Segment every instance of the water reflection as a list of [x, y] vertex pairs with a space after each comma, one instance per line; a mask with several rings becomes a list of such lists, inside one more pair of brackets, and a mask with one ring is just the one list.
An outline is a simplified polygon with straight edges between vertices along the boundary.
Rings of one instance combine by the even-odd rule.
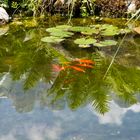
[[[88, 106], [73, 112], [66, 108], [60, 111], [52, 111], [46, 107], [43, 111], [37, 104], [34, 110], [29, 113], [17, 113], [11, 105], [11, 101], [7, 99], [3, 99], [0, 103], [0, 113], [1, 111], [0, 122], [1, 125], [0, 130], [0, 140], [7, 140], [9, 139], [14, 140], [47, 140], [45, 139], [54, 140], [66, 140], [64, 139], [73, 140], [91, 140], [95, 139], [106, 140], [110, 139], [117, 140], [137, 140], [139, 137], [139, 129], [140, 131], [139, 123], [140, 119], [139, 117], [140, 113], [131, 112], [132, 108], [131, 109], [119, 108], [116, 103], [112, 103], [111, 108], [112, 111], [106, 116], [101, 116], [95, 112], [91, 106]], [[112, 106], [116, 107], [118, 112], [114, 113], [110, 113], [113, 111]], [[125, 120], [123, 119], [125, 116]]]
[[[68, 106], [70, 109], [75, 110], [86, 105], [91, 104], [95, 108], [97, 112], [103, 114], [109, 111], [109, 105], [112, 100], [115, 100], [118, 104], [123, 105], [128, 107], [138, 102], [139, 100], [137, 96], [140, 90], [140, 76], [139, 78], [140, 72], [139, 65], [130, 61], [121, 55], [124, 50], [138, 54], [130, 60], [137, 59], [140, 53], [139, 49], [135, 47], [127, 48], [125, 47], [128, 42], [126, 40], [124, 43], [124, 48], [120, 52], [116, 61], [113, 65], [106, 78], [107, 79], [103, 79], [106, 70], [109, 65], [110, 61], [110, 57], [112, 48], [108, 48], [106, 52], [106, 56], [108, 53], [108, 58], [98, 53], [86, 51], [76, 56], [72, 49], [68, 51], [64, 46], [68, 45], [74, 47], [72, 43], [70, 44], [66, 44], [69, 42], [64, 42], [63, 44], [55, 45], [54, 46], [40, 42], [41, 37], [45, 33], [43, 28], [37, 28], [32, 30], [21, 27], [15, 31], [11, 25], [11, 31], [6, 35], [0, 37], [0, 41], [2, 42], [0, 49], [1, 73], [1, 79], [0, 83], [1, 89], [1, 96], [5, 96], [11, 99], [15, 108], [19, 112], [31, 112], [38, 102], [42, 108], [47, 106], [52, 109], [61, 110]], [[87, 58], [96, 62], [95, 68], [91, 69], [87, 69], [85, 73], [75, 71], [71, 69], [68, 69], [64, 71], [56, 72], [52, 69], [53, 64], [60, 64], [68, 60], [74, 59], [77, 57], [81, 58], [83, 57]], [[79, 49], [80, 53], [84, 51]], [[120, 121], [117, 120], [119, 125]]]

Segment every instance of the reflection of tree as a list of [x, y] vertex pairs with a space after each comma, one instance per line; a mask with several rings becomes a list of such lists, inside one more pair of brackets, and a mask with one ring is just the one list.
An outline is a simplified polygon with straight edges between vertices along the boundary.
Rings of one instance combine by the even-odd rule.
[[52, 104], [56, 101], [60, 99], [64, 98], [68, 105], [71, 109], [76, 109], [80, 106], [87, 104], [90, 102], [92, 102], [94, 107], [100, 112], [103, 113], [107, 111], [108, 111], [108, 99], [109, 101], [108, 94], [109, 91], [105, 83], [103, 79], [102, 81], [103, 73], [100, 68], [100, 71], [95, 68], [96, 69], [91, 70], [87, 70], [86, 73], [79, 72], [72, 70], [62, 71], [58, 76], [53, 85], [49, 90], [49, 95], [55, 95], [55, 96], [52, 101]]
[[[60, 59], [61, 60], [65, 60], [66, 59], [62, 53], [55, 49], [51, 46], [40, 42], [41, 38], [41, 34], [43, 34], [44, 30], [37, 30], [33, 29], [28, 31], [24, 31], [24, 27], [19, 30], [15, 32], [13, 29], [6, 38], [1, 38], [3, 41], [2, 47], [9, 51], [5, 52], [3, 52], [4, 56], [10, 56], [10, 59], [13, 61], [9, 64], [9, 60], [4, 61], [7, 62], [10, 66], [10, 74], [11, 72], [13, 80], [18, 80], [22, 77], [26, 77], [25, 80], [24, 88], [27, 89], [33, 87], [39, 80], [43, 80], [46, 82], [48, 82], [53, 79], [52, 74], [52, 63], [58, 63]], [[9, 41], [11, 45], [10, 47], [9, 45]], [[8, 41], [8, 42], [5, 41], [9, 40]]]
[[117, 95], [118, 96], [126, 102], [130, 103], [131, 104], [136, 103], [137, 99], [136, 100], [136, 96], [135, 94], [140, 91], [140, 87], [139, 83], [140, 81], [140, 77], [137, 75], [140, 75], [140, 70], [134, 67], [130, 68], [131, 67], [125, 67], [121, 65], [116, 65], [114, 66], [113, 66], [110, 72], [110, 75], [108, 76], [108, 80], [110, 84], [114, 91]]
[[[79, 72], [72, 69], [67, 69], [64, 71], [54, 73], [52, 70], [52, 64], [56, 64], [67, 59], [59, 48], [57, 50], [53, 47], [40, 42], [41, 34], [43, 34], [41, 30], [32, 30], [32, 39], [29, 37], [30, 40], [25, 39], [26, 32], [19, 32], [13, 36], [11, 32], [6, 38], [0, 38], [1, 41], [3, 39], [4, 44], [2, 44], [0, 62], [6, 62], [8, 65], [2, 64], [0, 68], [1, 72], [7, 71], [10, 67], [10, 73], [13, 80], [19, 80], [20, 84], [11, 84], [9, 92], [6, 92], [6, 95], [13, 100], [14, 104], [19, 112], [31, 111], [35, 103], [35, 100], [39, 100], [42, 107], [43, 106], [48, 106], [54, 109], [60, 109], [64, 108], [66, 104], [72, 109], [76, 109], [89, 103], [93, 103], [92, 104], [98, 112], [103, 113], [107, 112], [109, 108], [107, 103], [114, 98], [117, 100], [118, 98], [126, 103], [131, 104], [136, 103], [137, 100], [136, 95], [140, 90], [140, 76], [140, 70], [134, 67], [119, 64], [115, 63], [112, 67], [107, 76], [106, 79], [103, 79], [104, 74], [109, 64], [105, 57], [103, 60], [99, 55], [98, 57], [100, 61], [96, 62], [95, 69], [86, 69], [86, 73]], [[38, 91], [40, 82], [42, 82], [42, 84], [47, 83], [49, 86], [41, 88], [42, 89]], [[96, 60], [92, 53], [87, 53], [86, 57], [87, 56], [91, 59]], [[51, 81], [52, 85], [51, 88], [49, 82]], [[9, 42], [11, 43], [11, 47], [9, 47]], [[23, 86], [26, 91], [22, 90]], [[9, 39], [7, 44], [7, 39]]]
[[[139, 86], [140, 78], [137, 76], [140, 74], [140, 70], [139, 70], [135, 68], [130, 68], [122, 66], [117, 64], [113, 65], [113, 66], [110, 72], [105, 80], [103, 80], [103, 78], [104, 72], [108, 65], [109, 64], [103, 62], [100, 66], [100, 68], [96, 68], [91, 71], [87, 71], [87, 73], [80, 73], [70, 70], [61, 72], [54, 83], [51, 89], [49, 89], [49, 94], [52, 94], [56, 96], [52, 99], [52, 104], [56, 101], [60, 99], [64, 98], [70, 108], [75, 109], [82, 105], [84, 105], [90, 102], [92, 102], [93, 105], [98, 112], [103, 113], [107, 112], [108, 110], [108, 103], [110, 99], [115, 97], [112, 96], [116, 96], [115, 98], [119, 98], [125, 103], [129, 104], [133, 104], [137, 102], [136, 95], [137, 92], [140, 91], [140, 84]], [[110, 94], [112, 92], [115, 94]]]

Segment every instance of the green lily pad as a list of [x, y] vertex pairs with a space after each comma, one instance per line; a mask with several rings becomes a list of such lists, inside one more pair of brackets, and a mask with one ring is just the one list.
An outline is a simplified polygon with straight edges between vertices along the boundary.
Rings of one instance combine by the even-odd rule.
[[57, 32], [50, 32], [52, 33], [49, 35], [59, 37], [61, 38], [66, 37], [70, 37], [74, 34], [70, 32], [62, 31], [61, 32], [59, 31]]
[[59, 25], [55, 27], [58, 29], [67, 30], [73, 26], [67, 25]]
[[98, 34], [99, 32], [99, 30], [94, 28], [90, 28], [92, 29], [88, 29], [80, 33], [86, 35]]
[[58, 29], [54, 27], [52, 28], [47, 28], [46, 31], [51, 33], [52, 32], [61, 32], [63, 30], [59, 29]]
[[91, 29], [90, 27], [77, 26], [75, 26], [71, 28], [70, 27], [70, 31], [79, 32], [84, 32]]
[[51, 37], [45, 37], [41, 39], [42, 42], [53, 43], [58, 43], [64, 40], [63, 38], [59, 38], [54, 36], [49, 36]]
[[94, 46], [101, 47], [112, 46], [117, 45], [117, 41], [111, 40], [104, 40], [106, 41], [101, 41], [97, 43], [94, 43]]
[[84, 45], [92, 44], [96, 43], [97, 40], [92, 38], [87, 38], [89, 39], [84, 38], [80, 38], [75, 40], [74, 41], [75, 44]]
[[107, 36], [111, 36], [118, 35], [119, 34], [119, 30], [118, 27], [111, 25], [106, 24], [102, 25], [100, 29], [101, 31], [101, 35]]
[[109, 29], [111, 30], [108, 29], [106, 30], [101, 32], [101, 35], [106, 36], [112, 36], [120, 34], [119, 33], [119, 31], [113, 30]]

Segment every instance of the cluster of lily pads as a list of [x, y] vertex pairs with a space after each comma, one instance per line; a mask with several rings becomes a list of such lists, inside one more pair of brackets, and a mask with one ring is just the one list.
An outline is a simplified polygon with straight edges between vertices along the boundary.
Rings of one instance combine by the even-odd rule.
[[120, 29], [117, 27], [112, 25], [106, 24], [100, 24], [96, 25], [92, 25], [88, 27], [82, 26], [76, 26], [64, 25], [60, 25], [55, 27], [49, 28], [46, 29], [46, 31], [50, 33], [50, 36], [45, 37], [41, 39], [43, 42], [52, 43], [60, 43], [60, 42], [65, 40], [66, 38], [71, 37], [75, 34], [73, 33], [80, 33], [82, 37], [78, 38], [74, 40], [74, 43], [79, 45], [79, 47], [83, 48], [87, 48], [93, 46], [99, 47], [112, 46], [117, 44], [117, 41], [113, 40], [107, 39], [102, 40], [101, 37], [111, 37], [117, 35], [131, 32], [131, 30], [127, 28], [125, 29]]

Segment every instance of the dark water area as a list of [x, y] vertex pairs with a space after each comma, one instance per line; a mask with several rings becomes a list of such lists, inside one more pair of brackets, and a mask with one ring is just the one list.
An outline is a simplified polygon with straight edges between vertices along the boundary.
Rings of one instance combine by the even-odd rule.
[[[96, 48], [90, 48], [84, 49], [73, 43], [73, 39], [77, 37], [77, 35], [75, 35], [58, 44], [52, 44], [41, 42], [41, 38], [50, 35], [45, 31], [46, 28], [55, 26], [58, 24], [65, 24], [61, 21], [49, 22], [40, 22], [28, 20], [16, 22], [0, 28], [0, 82], [0, 140], [109, 140], [140, 140], [140, 102], [140, 94], [139, 96], [140, 88], [140, 36], [137, 34], [129, 34], [125, 37], [122, 45], [116, 57], [114, 62], [106, 76], [104, 77], [114, 54], [118, 46], [112, 46], [98, 49]], [[65, 65], [66, 62], [74, 62], [81, 59], [90, 60], [95, 63], [92, 68], [84, 68], [84, 72], [74, 69], [69, 69], [69, 68], [60, 71], [60, 66]], [[122, 41], [123, 35], [113, 37], [114, 40], [118, 41], [118, 45]], [[83, 19], [81, 23], [83, 25], [88, 25]], [[76, 21], [72, 24], [77, 25], [79, 21]]]

